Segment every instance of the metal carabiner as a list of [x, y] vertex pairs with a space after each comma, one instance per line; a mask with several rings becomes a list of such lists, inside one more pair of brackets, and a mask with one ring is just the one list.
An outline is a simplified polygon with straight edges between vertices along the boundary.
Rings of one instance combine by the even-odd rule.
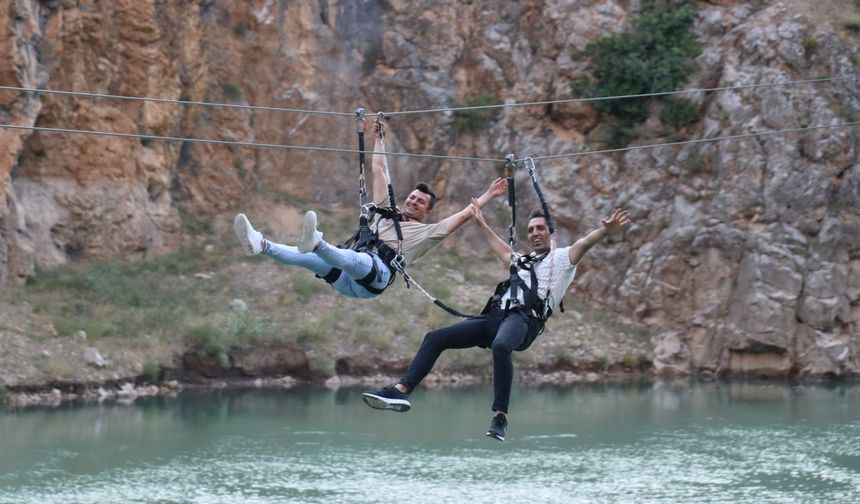
[[535, 180], [535, 165], [533, 159], [530, 157], [527, 157], [523, 158], [523, 163], [532, 179]]
[[398, 272], [405, 275], [405, 260], [402, 255], [398, 254], [390, 261], [390, 265]]
[[510, 177], [509, 169], [514, 168], [516, 164], [515, 157], [513, 153], [508, 153], [505, 158], [506, 162], [505, 167], [505, 176], [506, 178]]

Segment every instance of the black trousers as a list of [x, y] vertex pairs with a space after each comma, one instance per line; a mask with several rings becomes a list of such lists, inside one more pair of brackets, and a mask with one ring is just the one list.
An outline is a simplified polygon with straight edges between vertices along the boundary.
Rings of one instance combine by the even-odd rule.
[[428, 332], [407, 370], [400, 381], [412, 390], [426, 377], [443, 351], [447, 349], [460, 349], [476, 347], [491, 348], [493, 357], [493, 374], [494, 396], [492, 410], [508, 412], [513, 375], [512, 351], [527, 349], [542, 329], [543, 323], [540, 319], [528, 316], [518, 310], [507, 311], [495, 310], [486, 314], [470, 318], [450, 326]]

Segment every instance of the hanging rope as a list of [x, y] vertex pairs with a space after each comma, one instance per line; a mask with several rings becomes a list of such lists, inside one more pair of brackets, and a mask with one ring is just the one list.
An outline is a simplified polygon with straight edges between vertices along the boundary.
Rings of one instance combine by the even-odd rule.
[[534, 160], [530, 157], [524, 157], [524, 164], [532, 180], [533, 186], [538, 196], [542, 211], [546, 219], [549, 232], [551, 236], [555, 234], [555, 225], [543, 193], [536, 177]]
[[362, 214], [366, 214], [365, 203], [366, 205], [367, 195], [365, 175], [366, 160], [365, 155], [365, 131], [366, 125], [364, 108], [358, 107], [355, 111], [355, 116], [358, 142], [359, 156], [359, 204]]

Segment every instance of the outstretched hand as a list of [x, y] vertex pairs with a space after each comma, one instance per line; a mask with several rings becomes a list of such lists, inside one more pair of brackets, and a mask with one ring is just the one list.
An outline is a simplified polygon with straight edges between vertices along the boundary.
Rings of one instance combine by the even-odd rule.
[[496, 197], [507, 193], [507, 180], [500, 177], [491, 182], [487, 192], [489, 193], [491, 197]]
[[601, 220], [604, 227], [606, 227], [609, 232], [612, 232], [622, 228], [631, 222], [629, 210], [623, 210], [619, 208], [613, 212], [609, 219]]

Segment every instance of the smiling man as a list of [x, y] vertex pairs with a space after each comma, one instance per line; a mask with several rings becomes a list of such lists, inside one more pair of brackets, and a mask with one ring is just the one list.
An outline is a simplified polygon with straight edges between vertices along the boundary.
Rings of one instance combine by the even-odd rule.
[[[557, 307], [574, 278], [577, 266], [584, 255], [596, 244], [611, 232], [621, 229], [630, 222], [629, 212], [617, 208], [608, 219], [602, 220], [602, 226], [590, 232], [569, 247], [553, 249], [546, 217], [540, 210], [532, 211], [528, 223], [528, 240], [534, 250], [528, 256], [518, 256], [518, 261], [522, 266], [515, 277], [499, 285], [481, 315], [469, 318], [456, 324], [427, 333], [420, 347], [405, 373], [396, 384], [376, 392], [363, 393], [363, 399], [371, 408], [404, 412], [412, 408], [408, 396], [430, 371], [444, 350], [479, 347], [492, 349], [494, 398], [492, 406], [493, 415], [487, 436], [504, 442], [506, 436], [508, 408], [513, 379], [512, 352], [526, 350], [542, 331], [546, 321]], [[511, 247], [495, 234], [483, 219], [477, 200], [473, 199], [472, 212], [476, 221], [484, 232], [492, 249], [507, 265], [511, 261]]]
[[[302, 267], [311, 271], [331, 285], [337, 291], [345, 296], [357, 298], [373, 298], [380, 294], [391, 282], [395, 273], [391, 264], [398, 249], [398, 239], [394, 220], [375, 212], [368, 225], [378, 238], [378, 244], [366, 250], [339, 248], [323, 240], [323, 234], [317, 230], [317, 214], [309, 210], [304, 216], [302, 234], [296, 247], [273, 242], [254, 229], [245, 214], [238, 214], [234, 220], [234, 229], [238, 239], [248, 255], [262, 254], [284, 264]], [[403, 238], [399, 248], [404, 265], [410, 264], [428, 252], [473, 217], [472, 205], [434, 224], [423, 223], [431, 214], [437, 198], [425, 183], [418, 183], [404, 202], [399, 223]], [[374, 130], [377, 134], [372, 162], [373, 182], [373, 196], [379, 208], [390, 209], [387, 184], [383, 167], [384, 143], [378, 140], [385, 133], [386, 125], [377, 123]], [[497, 178], [479, 198], [473, 200], [473, 204], [482, 207], [495, 197], [506, 193], [507, 185], [505, 179]]]

